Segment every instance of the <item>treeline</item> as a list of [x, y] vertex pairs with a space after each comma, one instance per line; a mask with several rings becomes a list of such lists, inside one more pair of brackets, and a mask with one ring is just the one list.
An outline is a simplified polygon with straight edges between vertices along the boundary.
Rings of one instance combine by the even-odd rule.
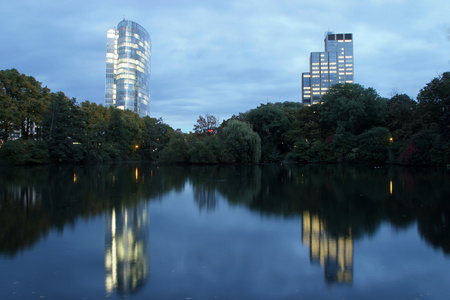
[[[419, 91], [417, 101], [404, 94], [398, 94], [389, 99], [380, 97], [374, 89], [355, 84], [340, 84], [333, 86], [323, 98], [323, 103], [307, 106], [297, 102], [272, 103], [262, 104], [256, 108], [234, 116], [220, 124], [216, 117], [209, 115], [199, 117], [192, 133], [187, 134], [179, 133], [159, 119], [147, 117], [141, 118], [133, 112], [104, 107], [88, 101], [78, 104], [75, 99], [70, 99], [61, 92], [53, 93], [32, 77], [13, 69], [0, 71], [0, 136], [2, 143], [0, 150], [0, 161], [14, 164], [55, 162], [62, 163], [75, 163], [138, 160], [174, 163], [249, 163], [282, 161], [311, 162], [397, 163], [402, 164], [443, 165], [450, 164], [450, 71], [434, 79]], [[11, 134], [18, 129], [21, 133], [21, 139], [10, 141]]]

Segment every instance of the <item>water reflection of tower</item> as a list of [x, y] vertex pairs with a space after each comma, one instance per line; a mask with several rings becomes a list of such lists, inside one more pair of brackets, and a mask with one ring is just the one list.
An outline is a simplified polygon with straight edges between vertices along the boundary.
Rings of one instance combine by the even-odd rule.
[[105, 265], [106, 277], [105, 281], [106, 289], [106, 293], [109, 294], [115, 289], [122, 295], [130, 294], [136, 291], [145, 284], [149, 273], [149, 265], [148, 240], [149, 228], [148, 205], [146, 202], [141, 202], [130, 207], [113, 208], [111, 212], [107, 213], [105, 219]]
[[310, 248], [310, 258], [312, 262], [319, 263], [325, 270], [325, 280], [327, 284], [338, 283], [345, 283], [350, 284], [353, 280], [353, 241], [350, 228], [347, 237], [340, 236], [338, 237], [333, 237], [328, 234], [324, 223], [319, 219], [318, 215], [311, 215], [309, 211], [305, 211], [303, 214], [302, 243]]

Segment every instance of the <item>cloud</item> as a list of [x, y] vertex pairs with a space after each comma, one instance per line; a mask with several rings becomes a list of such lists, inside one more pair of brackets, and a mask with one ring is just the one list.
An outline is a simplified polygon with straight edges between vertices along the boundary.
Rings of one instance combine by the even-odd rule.
[[271, 0], [223, 1], [135, 1], [128, 3], [116, 0], [104, 1], [24, 1], [5, 2], [0, 13], [2, 29], [0, 48], [0, 69], [16, 68], [21, 72], [34, 77], [53, 91], [62, 91], [80, 102], [87, 100], [102, 103], [104, 98], [106, 30], [115, 26], [124, 17], [141, 24], [152, 37], [151, 113], [153, 117], [162, 117], [171, 127], [180, 127], [185, 131], [191, 130], [199, 115], [209, 113], [224, 119], [253, 108], [267, 101], [301, 101], [301, 73], [308, 70], [310, 53], [324, 50], [323, 38], [326, 30], [354, 33], [355, 75], [357, 83], [374, 88], [384, 97], [394, 88], [413, 97], [430, 79], [449, 69], [448, 40], [449, 21], [446, 14], [450, 9], [449, 1], [360, 1], [352, 0], [340, 2], [330, 0], [308, 1]]

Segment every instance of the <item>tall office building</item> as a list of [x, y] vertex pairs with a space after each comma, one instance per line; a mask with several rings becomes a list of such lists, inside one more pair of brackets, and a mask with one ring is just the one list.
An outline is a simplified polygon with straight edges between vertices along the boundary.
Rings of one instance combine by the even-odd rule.
[[312, 104], [319, 103], [321, 98], [329, 89], [332, 85], [339, 83], [354, 83], [353, 38], [351, 33], [339, 34], [335, 34], [332, 32], [326, 32], [324, 41], [325, 43], [325, 52], [312, 52], [310, 56], [310, 71], [302, 74], [302, 104]]
[[118, 24], [117, 29], [112, 28], [107, 31], [106, 75], [105, 92], [105, 107], [113, 106], [124, 110], [128, 109], [138, 113], [141, 117], [149, 115], [150, 87], [151, 47], [151, 41], [150, 36], [146, 30], [140, 25], [134, 22], [125, 19]]

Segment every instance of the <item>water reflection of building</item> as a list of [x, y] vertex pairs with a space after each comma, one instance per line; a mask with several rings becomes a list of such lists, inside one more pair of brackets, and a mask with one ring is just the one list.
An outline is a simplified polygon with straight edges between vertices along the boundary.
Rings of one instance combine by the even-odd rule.
[[41, 201], [41, 196], [39, 192], [35, 188], [26, 186], [16, 186], [12, 185], [10, 186], [6, 186], [3, 191], [0, 195], [0, 200], [6, 202], [10, 201], [13, 203], [17, 203], [22, 205], [24, 209], [28, 209], [40, 205]]
[[309, 211], [304, 211], [303, 216], [302, 241], [304, 245], [309, 247], [310, 251], [310, 258], [312, 262], [319, 263], [325, 270], [325, 279], [327, 284], [338, 283], [352, 283], [353, 279], [353, 241], [350, 228], [347, 237], [340, 236], [338, 237], [334, 237], [328, 234], [324, 222], [319, 219], [318, 215], [311, 215]]
[[131, 207], [115, 208], [105, 216], [105, 265], [106, 277], [105, 282], [107, 295], [116, 290], [123, 295], [130, 294], [136, 291], [145, 284], [149, 273], [149, 263], [148, 242], [149, 226], [148, 207], [147, 203], [142, 202]]

